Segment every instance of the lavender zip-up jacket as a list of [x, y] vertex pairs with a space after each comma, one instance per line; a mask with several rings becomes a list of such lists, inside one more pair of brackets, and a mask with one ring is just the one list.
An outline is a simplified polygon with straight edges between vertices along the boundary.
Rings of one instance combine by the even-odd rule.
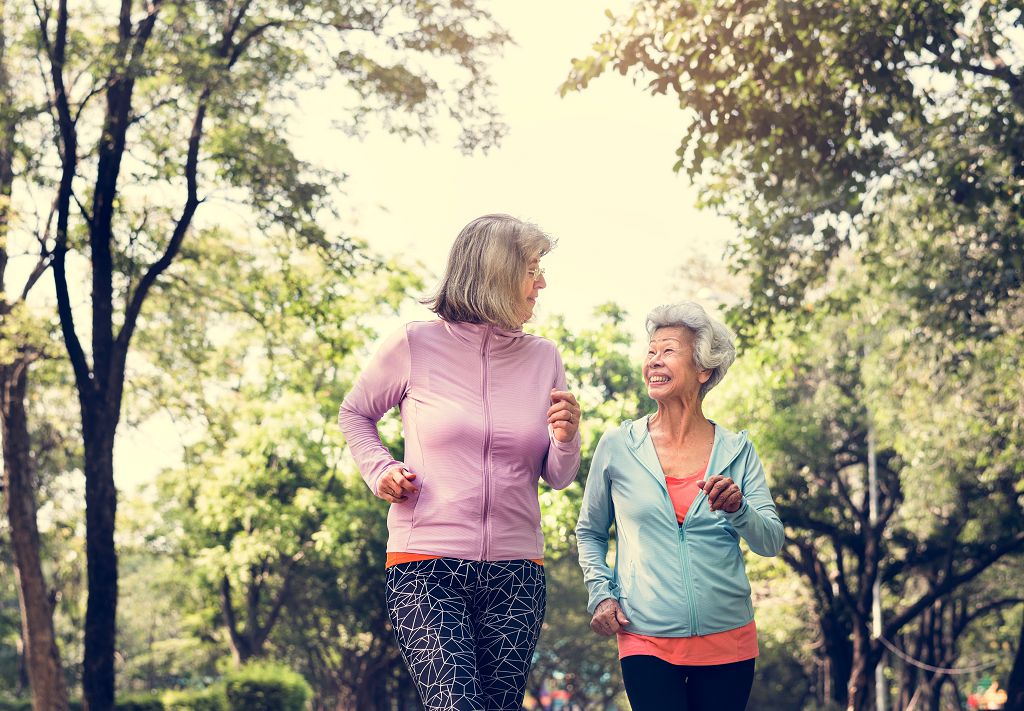
[[[567, 444], [556, 441], [547, 422], [551, 388], [566, 389], [564, 367], [554, 344], [546, 339], [489, 325], [437, 320], [410, 323], [387, 339], [353, 386], [340, 408], [339, 423], [366, 483], [375, 494], [382, 474], [392, 465], [401, 464], [416, 475], [417, 493], [389, 508], [387, 552], [419, 553], [474, 560], [538, 559], [544, 556], [544, 542], [540, 527], [538, 483], [541, 476], [555, 489], [563, 489], [575, 479], [580, 463], [580, 435]], [[405, 440], [405, 462], [397, 462], [380, 440], [376, 423], [394, 406], [400, 406]]]

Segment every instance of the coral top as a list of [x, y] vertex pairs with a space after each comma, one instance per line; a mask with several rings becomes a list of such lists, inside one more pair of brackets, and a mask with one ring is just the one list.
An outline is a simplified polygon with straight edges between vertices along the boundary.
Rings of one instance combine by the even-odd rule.
[[[621, 632], [617, 636], [620, 659], [628, 656], [641, 655], [653, 656], [675, 665], [704, 666], [732, 663], [747, 660], [759, 656], [755, 621], [735, 629], [703, 636], [683, 637], [657, 637]], [[665, 476], [666, 483], [678, 523], [682, 525], [689, 509], [700, 490], [698, 484], [705, 476], [707, 464], [699, 470], [684, 477]]]

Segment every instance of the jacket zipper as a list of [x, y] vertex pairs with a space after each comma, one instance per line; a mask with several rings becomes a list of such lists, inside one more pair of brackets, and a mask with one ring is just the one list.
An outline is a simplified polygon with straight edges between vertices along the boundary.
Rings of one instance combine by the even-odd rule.
[[[678, 526], [675, 517], [675, 510], [666, 487], [664, 498], [668, 515], [672, 523], [676, 524], [679, 532], [677, 539], [677, 556], [689, 599], [691, 629], [699, 635], [698, 621], [696, 613], [696, 599], [692, 581], [689, 571], [689, 560], [685, 545], [685, 527], [691, 516], [689, 511], [682, 526]], [[656, 478], [664, 476], [664, 472], [655, 473], [631, 447], [627, 447], [637, 461]], [[693, 510], [699, 503], [699, 498], [705, 493], [701, 491], [697, 496]]]
[[679, 545], [680, 556], [683, 568], [683, 575], [690, 601], [690, 615], [692, 628], [697, 635], [701, 636], [699, 621], [696, 611], [696, 599], [692, 576], [690, 572], [689, 557], [685, 535], [687, 526], [699, 507], [702, 497], [706, 498], [706, 494], [702, 491], [698, 494], [686, 515], [683, 524], [680, 528]]
[[487, 347], [491, 330], [489, 325], [484, 334], [481, 350], [483, 418], [484, 430], [484, 437], [482, 457], [482, 499], [482, 521], [481, 560], [487, 560], [488, 549], [489, 513], [489, 475], [490, 461], [489, 457], [491, 436], [490, 411], [488, 399], [488, 378]]

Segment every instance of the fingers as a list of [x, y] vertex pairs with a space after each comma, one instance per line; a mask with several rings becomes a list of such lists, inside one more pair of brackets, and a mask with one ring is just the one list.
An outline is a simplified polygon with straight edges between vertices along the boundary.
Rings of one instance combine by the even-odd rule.
[[615, 617], [616, 621], [621, 629], [622, 628], [629, 624], [629, 621], [624, 614], [620, 608], [616, 610]]
[[590, 625], [592, 630], [596, 633], [605, 636], [611, 636], [623, 630], [629, 623], [616, 600], [609, 598], [601, 603], [596, 610]]
[[724, 510], [729, 513], [734, 513], [742, 504], [742, 493], [739, 488], [731, 478], [716, 475], [700, 483], [701, 488], [707, 495], [711, 511]]
[[726, 493], [721, 509], [728, 513], [736, 513], [742, 505], [743, 500], [742, 493], [737, 488]]
[[568, 391], [560, 391], [553, 388], [550, 395], [552, 403], [565, 402], [569, 403], [575, 407], [579, 407], [576, 399], [572, 393]]
[[408, 500], [409, 496], [418, 490], [413, 482], [416, 478], [416, 474], [410, 472], [403, 467], [391, 467], [382, 478], [378, 486], [378, 496], [390, 503], [401, 503]]
[[552, 404], [547, 411], [548, 422], [552, 429], [556, 438], [562, 442], [569, 442], [574, 438], [578, 430], [581, 418], [581, 409], [572, 393], [553, 389], [550, 396]]

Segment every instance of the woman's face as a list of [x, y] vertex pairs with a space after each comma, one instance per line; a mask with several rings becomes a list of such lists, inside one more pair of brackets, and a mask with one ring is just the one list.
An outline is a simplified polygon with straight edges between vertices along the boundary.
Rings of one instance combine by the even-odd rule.
[[643, 365], [643, 375], [650, 398], [660, 402], [675, 399], [689, 400], [697, 397], [702, 384], [708, 380], [711, 374], [710, 370], [698, 370], [693, 359], [693, 334], [689, 329], [682, 327], [666, 327], [656, 330], [650, 341], [648, 352]]
[[546, 282], [543, 271], [540, 267], [540, 257], [538, 256], [529, 261], [522, 279], [521, 285], [522, 307], [524, 315], [522, 319], [523, 324], [532, 317], [540, 289], [546, 288]]

